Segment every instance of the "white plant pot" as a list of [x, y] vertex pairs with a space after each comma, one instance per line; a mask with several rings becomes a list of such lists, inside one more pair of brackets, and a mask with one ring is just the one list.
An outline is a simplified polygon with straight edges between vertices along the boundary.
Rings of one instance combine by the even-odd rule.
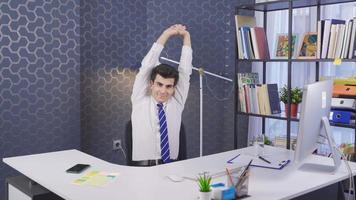
[[212, 191], [208, 192], [200, 192], [199, 190], [199, 200], [211, 200], [211, 197]]

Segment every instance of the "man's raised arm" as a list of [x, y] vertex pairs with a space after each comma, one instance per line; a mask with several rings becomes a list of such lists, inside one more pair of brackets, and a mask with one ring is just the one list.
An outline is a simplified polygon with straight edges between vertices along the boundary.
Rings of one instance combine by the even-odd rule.
[[180, 59], [180, 63], [178, 68], [179, 74], [179, 80], [176, 86], [176, 92], [174, 96], [174, 97], [180, 104], [184, 106], [186, 100], [188, 95], [190, 83], [190, 76], [192, 72], [192, 52], [190, 35], [188, 31], [187, 31], [185, 27], [178, 29], [179, 35], [182, 36], [183, 40], [183, 45]]
[[173, 25], [164, 31], [153, 45], [148, 53], [144, 58], [141, 63], [141, 66], [137, 75], [136, 76], [135, 81], [133, 86], [133, 90], [131, 98], [132, 104], [146, 95], [150, 80], [150, 75], [152, 70], [158, 63], [161, 52], [166, 42], [171, 36], [176, 35], [178, 34], [177, 25]]

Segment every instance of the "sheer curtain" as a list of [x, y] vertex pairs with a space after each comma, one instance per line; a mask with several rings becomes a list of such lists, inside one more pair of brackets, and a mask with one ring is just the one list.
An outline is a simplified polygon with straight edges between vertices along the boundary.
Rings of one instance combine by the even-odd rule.
[[[266, 31], [271, 58], [275, 49], [276, 36], [280, 33], [288, 33], [288, 11], [274, 11], [267, 14], [267, 29]], [[298, 34], [298, 46], [304, 32], [317, 32], [316, 7], [307, 8], [295, 9], [293, 13], [293, 34]], [[300, 63], [292, 63], [292, 87], [298, 87], [302, 88], [305, 84], [315, 82], [315, 63], [311, 62], [304, 62]], [[332, 18], [337, 19], [349, 20], [356, 17], [356, 3], [348, 3], [344, 4], [323, 6], [321, 10], [321, 19], [328, 19]], [[331, 63], [320, 63], [320, 76], [347, 77], [356, 76], [356, 64], [349, 62], [336, 66]], [[288, 64], [285, 62], [277, 62], [273, 63], [267, 63], [267, 83], [277, 83], [279, 88], [280, 88], [287, 84], [288, 72]], [[286, 136], [286, 121], [282, 120], [266, 119], [266, 125], [265, 134], [273, 141], [276, 136]], [[354, 129], [339, 128], [333, 127], [333, 133], [337, 144], [346, 143], [353, 143], [354, 139]], [[261, 118], [254, 117], [250, 117], [249, 124], [249, 141], [256, 135], [262, 133], [262, 122]], [[262, 63], [254, 63], [252, 67], [253, 72], [259, 72], [260, 82], [262, 82]], [[292, 127], [291, 132], [292, 137], [296, 137], [298, 130], [298, 122], [292, 122], [291, 127]], [[257, 24], [259, 26], [263, 26], [263, 15], [259, 12], [255, 13]], [[284, 104], [280, 104], [283, 111], [284, 109]]]

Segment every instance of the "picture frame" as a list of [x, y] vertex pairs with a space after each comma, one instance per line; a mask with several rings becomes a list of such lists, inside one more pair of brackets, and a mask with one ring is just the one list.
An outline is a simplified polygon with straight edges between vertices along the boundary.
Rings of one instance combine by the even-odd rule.
[[297, 58], [300, 59], [316, 59], [317, 49], [317, 32], [307, 32], [305, 33], [304, 33], [298, 49], [298, 54]]
[[[281, 33], [276, 35], [275, 49], [273, 54], [274, 54], [273, 58], [287, 59], [288, 57], [288, 34], [286, 33]], [[295, 50], [298, 43], [298, 35], [296, 34], [292, 34], [292, 58], [295, 58], [296, 51]]]

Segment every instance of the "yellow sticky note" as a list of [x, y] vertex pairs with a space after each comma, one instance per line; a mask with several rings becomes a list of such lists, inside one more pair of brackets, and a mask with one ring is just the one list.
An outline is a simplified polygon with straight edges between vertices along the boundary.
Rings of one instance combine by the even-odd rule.
[[340, 65], [342, 62], [343, 61], [339, 58], [335, 58], [333, 64], [336, 65]]

